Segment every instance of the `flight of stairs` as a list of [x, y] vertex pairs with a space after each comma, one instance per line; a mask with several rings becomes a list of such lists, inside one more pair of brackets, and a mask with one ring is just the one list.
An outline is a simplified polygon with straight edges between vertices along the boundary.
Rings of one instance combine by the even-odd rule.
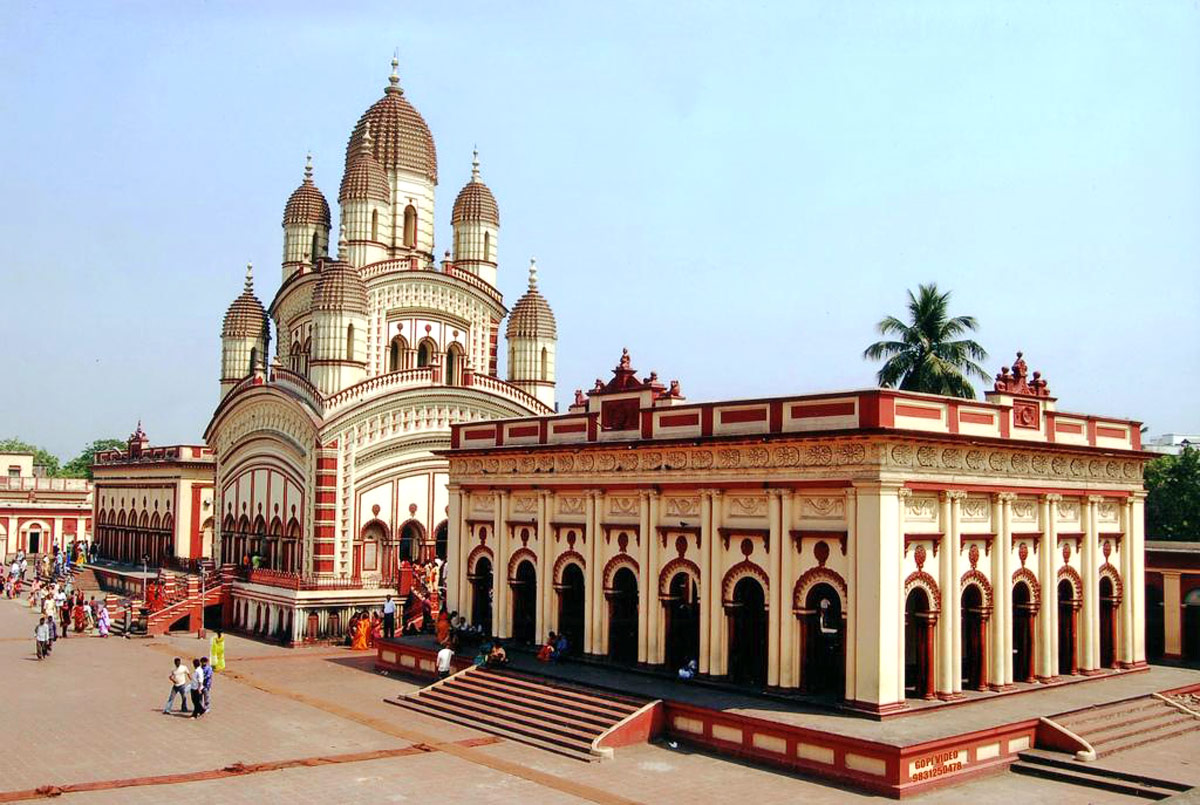
[[1012, 772], [1145, 799], [1164, 800], [1190, 789], [1189, 785], [1150, 777], [1100, 768], [1073, 759], [1065, 753], [1035, 749], [1019, 752], [1019, 759], [1009, 767]]
[[546, 680], [516, 671], [472, 668], [411, 694], [387, 701], [393, 704], [581, 760], [599, 760], [605, 753], [593, 750], [593, 742], [605, 732], [642, 708], [651, 701]]
[[1104, 705], [1053, 717], [1054, 721], [1087, 741], [1095, 750], [1098, 758], [1151, 743], [1191, 733], [1200, 738], [1200, 718], [1182, 711], [1153, 696], [1146, 696], [1125, 701]]

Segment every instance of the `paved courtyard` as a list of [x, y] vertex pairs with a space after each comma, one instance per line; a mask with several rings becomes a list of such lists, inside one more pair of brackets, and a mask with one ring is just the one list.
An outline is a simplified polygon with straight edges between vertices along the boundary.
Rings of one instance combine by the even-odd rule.
[[[33, 614], [18, 602], [0, 600], [0, 676], [4, 698], [0, 723], [0, 803], [32, 800], [65, 788], [58, 801], [83, 804], [173, 802], [340, 803], [361, 801], [679, 803], [744, 800], [758, 804], [806, 801], [831, 803], [873, 799], [817, 782], [663, 745], [621, 748], [613, 761], [585, 764], [387, 705], [380, 699], [417, 689], [414, 683], [374, 672], [371, 657], [336, 648], [284, 649], [231, 636], [227, 638], [227, 670], [214, 681], [213, 711], [200, 721], [162, 714], [172, 657], [206, 654], [207, 643], [191, 636], [133, 640], [72, 637], [57, 644], [49, 660], [33, 659]], [[1132, 799], [1011, 774], [1000, 774], [913, 799], [921, 803], [1009, 803], [1017, 801], [1068, 803], [1116, 803]]]

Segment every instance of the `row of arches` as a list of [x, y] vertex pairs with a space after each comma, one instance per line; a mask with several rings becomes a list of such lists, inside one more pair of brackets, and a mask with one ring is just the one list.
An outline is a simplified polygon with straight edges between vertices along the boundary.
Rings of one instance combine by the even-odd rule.
[[378, 578], [385, 582], [394, 582], [399, 579], [399, 567], [402, 560], [414, 563], [430, 561], [436, 557], [446, 561], [448, 554], [448, 521], [442, 521], [435, 529], [432, 544], [427, 540], [425, 527], [417, 520], [408, 520], [395, 532], [382, 520], [374, 519], [367, 523], [360, 531], [352, 546], [353, 575], [357, 578], [367, 577]]
[[244, 515], [236, 520], [232, 515], [227, 515], [222, 524], [221, 543], [221, 556], [224, 561], [239, 564], [249, 564], [258, 556], [258, 567], [288, 572], [300, 572], [303, 565], [303, 549], [300, 526], [295, 518], [291, 518], [285, 526], [279, 517], [273, 518], [269, 525], [261, 515], [252, 522]]
[[95, 538], [104, 556], [122, 563], [139, 564], [145, 560], [149, 565], [160, 566], [170, 557], [174, 556], [174, 540], [175, 522], [172, 514], [143, 511], [139, 513], [132, 510], [115, 511], [110, 509], [98, 511]]
[[[844, 692], [845, 585], [837, 574], [822, 568], [823, 574], [800, 578], [793, 591], [793, 611], [799, 636], [797, 648], [803, 691], [818, 695], [841, 697]], [[767, 576], [755, 567], [734, 567], [722, 582], [722, 609], [725, 619], [726, 677], [732, 682], [754, 687], [766, 686], [769, 648]], [[662, 610], [662, 655], [664, 667], [674, 670], [699, 657], [702, 604], [699, 567], [684, 558], [669, 562], [659, 575], [656, 599]], [[604, 631], [605, 657], [615, 663], [630, 665], [637, 663], [640, 597], [637, 562], [625, 554], [612, 558], [601, 575], [604, 601], [600, 626]], [[554, 628], [566, 636], [572, 653], [583, 650], [587, 617], [587, 579], [583, 558], [573, 552], [560, 557], [553, 570], [553, 589], [556, 595]], [[538, 572], [534, 552], [522, 548], [509, 561], [507, 581], [511, 596], [511, 638], [519, 643], [533, 643], [537, 638]], [[467, 560], [471, 621], [490, 633], [493, 628], [494, 569], [490, 550], [479, 546]]]
[[[931, 699], [936, 696], [936, 625], [941, 614], [938, 603], [941, 595], [931, 578], [910, 578], [905, 603], [905, 689], [907, 697]], [[981, 577], [964, 582], [959, 595], [962, 655], [960, 659], [963, 688], [982, 691], [989, 688], [989, 662], [1001, 662], [989, 649], [988, 631], [992, 612], [991, 586]], [[1027, 683], [1037, 681], [1037, 643], [1035, 632], [1038, 618], [1047, 616], [1041, 609], [1039, 584], [1031, 572], [1019, 570], [1012, 581], [1011, 610], [1013, 681]], [[1081, 632], [1078, 624], [1082, 605], [1082, 584], [1076, 572], [1061, 572], [1056, 588], [1058, 607], [1058, 654], [1054, 667], [1061, 676], [1079, 674]], [[1117, 613], [1120, 603], [1119, 581], [1109, 572], [1099, 578], [1100, 662], [1102, 668], [1117, 668]]]
[[462, 346], [456, 342], [449, 344], [444, 353], [439, 352], [438, 346], [432, 338], [426, 337], [420, 340], [415, 350], [410, 349], [409, 341], [402, 335], [397, 334], [389, 341], [388, 362], [388, 372], [394, 372], [412, 368], [421, 368], [432, 366], [437, 362], [443, 366], [444, 382], [450, 385], [462, 385], [462, 373], [465, 366], [465, 353]]

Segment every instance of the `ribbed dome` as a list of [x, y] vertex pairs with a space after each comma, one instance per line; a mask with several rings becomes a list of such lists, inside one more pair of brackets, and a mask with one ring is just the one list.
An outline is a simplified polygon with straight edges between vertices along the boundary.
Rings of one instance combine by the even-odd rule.
[[[391, 189], [385, 170], [371, 153], [368, 145], [361, 145], [348, 161], [339, 192], [339, 203], [351, 200], [374, 200], [388, 203], [391, 199]], [[369, 138], [364, 141], [369, 143]]]
[[555, 317], [547, 301], [537, 289], [536, 263], [531, 259], [529, 285], [528, 290], [517, 302], [511, 310], [505, 336], [510, 339], [516, 337], [556, 339], [557, 335]]
[[349, 264], [340, 260], [325, 262], [322, 266], [317, 284], [314, 290], [312, 301], [312, 310], [324, 310], [354, 312], [364, 315], [368, 314], [368, 298], [366, 285], [357, 269]]
[[[436, 185], [437, 179], [437, 158], [435, 144], [429, 128], [420, 114], [407, 100], [399, 84], [399, 78], [394, 69], [385, 95], [364, 113], [353, 130], [347, 148], [347, 167], [366, 133], [368, 125], [373, 138], [372, 153], [386, 170], [404, 169], [423, 174]], [[393, 69], [398, 64], [394, 58]]]
[[330, 208], [324, 196], [312, 181], [312, 165], [310, 154], [305, 169], [305, 177], [302, 183], [291, 195], [286, 204], [282, 222], [284, 226], [297, 224], [304, 225], [318, 224], [328, 230], [331, 225]]
[[484, 222], [499, 226], [499, 213], [498, 206], [491, 191], [480, 179], [478, 154], [476, 150], [473, 155], [472, 180], [462, 188], [455, 200], [452, 212], [452, 224], [463, 222]]
[[223, 322], [222, 337], [246, 337], [259, 338], [268, 327], [268, 316], [263, 306], [253, 292], [252, 279], [252, 266], [248, 264], [244, 292], [234, 300], [227, 310]]

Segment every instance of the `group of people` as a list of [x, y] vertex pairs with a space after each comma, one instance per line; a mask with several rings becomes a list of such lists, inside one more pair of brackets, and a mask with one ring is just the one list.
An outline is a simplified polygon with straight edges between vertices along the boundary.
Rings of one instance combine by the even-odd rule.
[[48, 656], [54, 644], [58, 639], [67, 637], [73, 628], [76, 634], [95, 634], [106, 638], [110, 635], [111, 617], [106, 606], [93, 596], [87, 601], [82, 590], [72, 590], [72, 580], [69, 576], [64, 582], [54, 581], [43, 583], [41, 579], [35, 579], [30, 592], [29, 606], [40, 614], [39, 624], [35, 628], [36, 653], [39, 659]]
[[4, 591], [6, 598], [10, 599], [20, 596], [24, 583], [28, 565], [28, 561], [23, 551], [19, 551], [13, 559], [4, 576]]
[[537, 659], [542, 662], [556, 662], [566, 657], [569, 650], [569, 642], [565, 634], [561, 633], [556, 634], [554, 631], [550, 631], [546, 643], [541, 646], [537, 654]]
[[[177, 657], [174, 660], [174, 667], [169, 676], [172, 685], [170, 694], [162, 713], [169, 716], [176, 696], [180, 698], [180, 713], [186, 715], [190, 714], [193, 719], [198, 719], [211, 710], [211, 694], [213, 678], [215, 669], [208, 657], [193, 658], [191, 671], [181, 659]], [[189, 696], [192, 707], [189, 712], [188, 703]]]

